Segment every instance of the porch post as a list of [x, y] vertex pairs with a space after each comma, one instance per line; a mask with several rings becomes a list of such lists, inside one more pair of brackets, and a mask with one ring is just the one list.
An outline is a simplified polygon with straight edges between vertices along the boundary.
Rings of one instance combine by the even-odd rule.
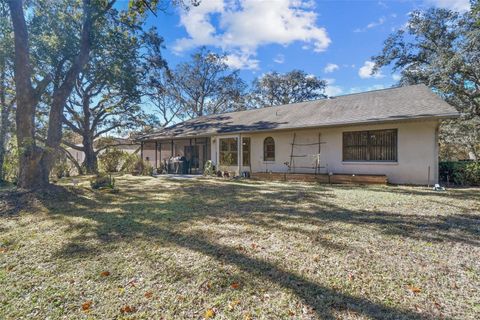
[[171, 143], [171, 157], [174, 157], [174, 143], [172, 138]]
[[143, 162], [143, 157], [144, 143], [145, 142], [141, 141], [141, 158]]
[[159, 148], [159, 155], [160, 161], [162, 161], [162, 157], [161, 153], [162, 149], [162, 144], [160, 141]]
[[155, 169], [159, 168], [158, 167], [158, 154], [157, 156], [158, 150], [158, 143], [159, 142], [155, 141]]
[[241, 169], [242, 153], [243, 153], [242, 149], [241, 134], [238, 135], [237, 148], [237, 159], [238, 175], [241, 176]]

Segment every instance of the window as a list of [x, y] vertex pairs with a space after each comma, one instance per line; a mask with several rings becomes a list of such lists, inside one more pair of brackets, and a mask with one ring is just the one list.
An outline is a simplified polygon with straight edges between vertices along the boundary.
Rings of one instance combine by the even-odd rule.
[[275, 143], [273, 138], [271, 137], [267, 137], [264, 141], [264, 161], [275, 161]]
[[238, 151], [237, 138], [221, 138], [220, 140], [219, 138], [220, 144], [220, 165], [231, 166], [236, 166], [238, 163]]
[[251, 143], [250, 142], [250, 138], [245, 138], [242, 138], [242, 162], [243, 166], [250, 166], [250, 147]]
[[362, 131], [348, 132], [343, 132], [343, 161], [388, 161], [392, 162], [397, 161], [397, 129], [391, 129], [387, 130]]

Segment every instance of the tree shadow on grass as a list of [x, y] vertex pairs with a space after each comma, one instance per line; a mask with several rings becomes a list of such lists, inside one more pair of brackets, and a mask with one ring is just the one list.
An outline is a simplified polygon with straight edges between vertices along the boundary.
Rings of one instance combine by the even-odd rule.
[[[221, 262], [235, 266], [252, 276], [262, 278], [272, 282], [292, 292], [315, 312], [318, 317], [324, 319], [335, 319], [335, 313], [342, 312], [354, 312], [375, 319], [428, 319], [430, 318], [412, 311], [395, 308], [376, 303], [364, 298], [349, 295], [310, 281], [299, 275], [283, 269], [272, 263], [258, 258], [250, 257], [238, 249], [212, 242], [202, 234], [187, 234], [167, 226], [162, 227], [154, 224], [138, 221], [134, 217], [124, 218], [117, 215], [109, 216], [105, 214], [91, 214], [87, 217], [95, 220], [96, 224], [92, 227], [100, 239], [106, 234], [113, 232], [122, 234], [122, 240], [127, 241], [131, 238], [139, 236], [184, 248], [209, 256]], [[69, 243], [62, 254], [68, 253], [69, 248], [76, 247]], [[85, 259], [84, 252], [80, 249], [80, 257]], [[74, 209], [66, 211], [74, 214]], [[66, 258], [72, 258], [69, 254]]]
[[[453, 217], [425, 217], [405, 216], [378, 212], [346, 210], [328, 201], [333, 195], [327, 187], [314, 192], [315, 203], [306, 208], [297, 208], [298, 197], [308, 200], [312, 195], [304, 190], [292, 190], [287, 187], [262, 193], [248, 185], [238, 184], [221, 185], [204, 183], [200, 186], [197, 182], [180, 182], [178, 187], [169, 191], [173, 197], [166, 199], [152, 200], [154, 195], [165, 190], [148, 190], [144, 192], [129, 190], [117, 195], [93, 194], [88, 198], [83, 195], [73, 194], [56, 201], [44, 197], [43, 202], [50, 210], [52, 217], [59, 219], [79, 216], [92, 222], [87, 224], [71, 223], [69, 231], [82, 231], [56, 253], [58, 258], [85, 258], [102, 250], [109, 250], [123, 242], [140, 238], [162, 244], [182, 247], [211, 257], [221, 262], [236, 266], [250, 275], [271, 281], [294, 293], [321, 318], [332, 319], [336, 312], [350, 311], [375, 319], [430, 318], [415, 312], [386, 306], [361, 297], [352, 296], [313, 282], [293, 272], [284, 269], [270, 262], [249, 256], [240, 250], [214, 242], [202, 234], [185, 232], [181, 223], [207, 219], [219, 219], [227, 217], [234, 223], [281, 230], [287, 232], [305, 232], [299, 225], [319, 225], [334, 222], [372, 226], [385, 233], [429, 241], [448, 241], [478, 243], [478, 217], [474, 215], [464, 215]], [[329, 240], [322, 240], [321, 245], [334, 250], [343, 250], [347, 248]], [[87, 244], [92, 237], [106, 245], [100, 248]], [[227, 199], [219, 197], [220, 192], [233, 195]], [[107, 210], [113, 208], [118, 209], [112, 213]]]

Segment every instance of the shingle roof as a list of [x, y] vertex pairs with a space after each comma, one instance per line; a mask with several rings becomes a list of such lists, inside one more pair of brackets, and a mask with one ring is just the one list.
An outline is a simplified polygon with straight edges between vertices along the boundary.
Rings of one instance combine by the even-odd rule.
[[318, 100], [250, 110], [205, 116], [186, 121], [140, 137], [139, 140], [209, 136], [213, 134], [218, 134], [277, 130], [312, 127], [320, 127], [396, 121], [426, 118], [450, 118], [458, 116], [458, 112], [451, 106], [434, 93], [425, 85], [414, 85], [339, 96], [335, 98]]

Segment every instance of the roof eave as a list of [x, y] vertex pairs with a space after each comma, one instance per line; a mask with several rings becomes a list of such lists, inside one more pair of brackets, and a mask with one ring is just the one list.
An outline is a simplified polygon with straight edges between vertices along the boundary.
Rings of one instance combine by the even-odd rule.
[[457, 112], [450, 112], [452, 113], [447, 113], [428, 115], [415, 116], [402, 118], [370, 120], [360, 121], [330, 123], [321, 125], [299, 126], [294, 126], [286, 128], [271, 129], [224, 132], [213, 132], [209, 134], [195, 135], [182, 135], [174, 136], [172, 135], [168, 136], [156, 137], [152, 135], [146, 135], [136, 139], [135, 141], [142, 142], [158, 140], [192, 139], [195, 138], [206, 138], [215, 135], [226, 135], [233, 134], [250, 133], [274, 131], [296, 130], [301, 129], [323, 128], [334, 127], [349, 126], [373, 124], [377, 124], [407, 121], [423, 120], [436, 119], [440, 120], [457, 118], [461, 115]]

